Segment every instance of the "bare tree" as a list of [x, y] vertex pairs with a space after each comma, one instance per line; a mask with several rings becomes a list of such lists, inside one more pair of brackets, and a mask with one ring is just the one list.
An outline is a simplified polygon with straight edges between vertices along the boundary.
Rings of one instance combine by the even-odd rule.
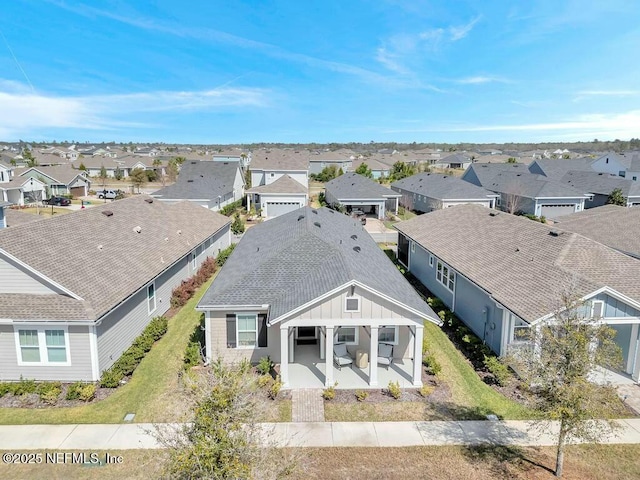
[[522, 201], [522, 197], [516, 194], [512, 193], [506, 193], [501, 195], [502, 199], [502, 206], [504, 210], [511, 214], [516, 214], [520, 209]]

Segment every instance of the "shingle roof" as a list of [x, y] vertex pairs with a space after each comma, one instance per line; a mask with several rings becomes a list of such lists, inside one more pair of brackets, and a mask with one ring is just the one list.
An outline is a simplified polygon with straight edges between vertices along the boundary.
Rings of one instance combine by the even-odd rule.
[[8, 227], [12, 227], [32, 222], [46, 219], [47, 217], [40, 216], [30, 213], [23, 212], [17, 209], [6, 208], [4, 209], [6, 223]]
[[[83, 174], [83, 172], [74, 168], [69, 164], [64, 165], [50, 166], [39, 166], [32, 169], [28, 168], [22, 171], [16, 173], [19, 175], [23, 175], [30, 170], [35, 170], [63, 184], [68, 185], [78, 176]], [[89, 181], [91, 180], [85, 178], [85, 180]]]
[[216, 161], [204, 161], [188, 160], [182, 164], [176, 183], [154, 192], [154, 196], [166, 199], [215, 199], [219, 196], [223, 197], [233, 193], [234, 182], [239, 168], [239, 162], [235, 161], [224, 162]]
[[325, 184], [325, 190], [338, 200], [347, 199], [378, 199], [383, 200], [387, 198], [393, 198], [400, 197], [401, 195], [377, 183], [370, 179], [356, 173], [348, 172], [330, 181]]
[[351, 170], [355, 171], [361, 164], [365, 163], [371, 170], [376, 171], [383, 171], [388, 172], [391, 167], [386, 164], [381, 162], [373, 157], [369, 157], [365, 158], [358, 159], [353, 161], [352, 165]]
[[566, 291], [569, 286], [575, 285], [575, 293], [584, 296], [606, 286], [640, 302], [640, 262], [597, 242], [574, 233], [563, 233], [558, 236], [550, 235], [553, 227], [506, 213], [498, 213], [476, 205], [460, 205], [448, 209], [435, 211], [395, 225], [398, 230], [418, 243], [485, 290], [498, 302], [528, 322], [534, 321], [552, 312], [558, 305], [559, 294]]
[[283, 175], [273, 182], [267, 185], [258, 186], [247, 190], [247, 193], [270, 194], [284, 193], [297, 194], [304, 194], [308, 193], [308, 189], [292, 178], [288, 175]]
[[466, 163], [471, 161], [469, 157], [465, 155], [461, 154], [453, 154], [442, 158], [436, 161], [436, 164], [440, 164], [447, 163], [445, 164], [454, 163]]
[[640, 208], [629, 208], [613, 205], [605, 205], [554, 219], [559, 229], [577, 233], [640, 259]]
[[356, 281], [401, 303], [437, 321], [437, 317], [427, 304], [423, 301], [359, 223], [344, 215], [326, 208], [316, 210], [306, 207], [265, 222], [248, 230], [200, 302], [198, 307], [257, 305], [269, 304], [269, 319], [275, 319], [351, 281]]
[[522, 163], [508, 164], [510, 163], [488, 163], [480, 164], [474, 163], [469, 166], [462, 178], [466, 179], [467, 175], [473, 172], [479, 180], [482, 186], [486, 187], [485, 183], [487, 183], [499, 173], [504, 172], [514, 172], [521, 173], [528, 172], [528, 166]]
[[482, 182], [483, 187], [492, 191], [509, 194], [513, 194], [528, 198], [555, 198], [578, 197], [584, 197], [586, 193], [584, 190], [579, 190], [569, 185], [551, 180], [542, 175], [532, 174], [528, 172], [521, 173], [509, 171], [499, 172], [490, 179]]
[[280, 170], [307, 171], [309, 168], [307, 154], [303, 154], [299, 152], [286, 150], [260, 150], [252, 152], [250, 170]]
[[554, 179], [559, 179], [569, 171], [580, 171], [595, 172], [591, 166], [593, 159], [589, 158], [571, 159], [548, 159], [537, 159], [529, 165], [530, 171], [535, 163], [538, 166], [545, 176]]
[[475, 185], [453, 176], [431, 173], [421, 173], [400, 180], [391, 184], [391, 187], [398, 188], [410, 192], [430, 197], [436, 199], [486, 199], [489, 197], [496, 197], [496, 194], [484, 188]]
[[[230, 222], [228, 218], [189, 202], [182, 202], [172, 205], [152, 200], [150, 196], [140, 195], [41, 221], [0, 230], [0, 248], [85, 300], [99, 317], [124, 300], [192, 250], [197, 245]], [[107, 211], [113, 212], [111, 216], [103, 215]], [[140, 226], [140, 232], [133, 231]]]
[[88, 302], [71, 298], [63, 295], [51, 294], [34, 294], [0, 293], [0, 315], [4, 318], [9, 318], [15, 320], [42, 320], [77, 321], [95, 319], [95, 314]]
[[621, 177], [593, 171], [569, 171], [561, 177], [560, 181], [584, 192], [596, 194], [609, 195], [615, 189], [619, 188], [625, 196], [629, 196], [629, 192], [634, 186], [634, 182]]

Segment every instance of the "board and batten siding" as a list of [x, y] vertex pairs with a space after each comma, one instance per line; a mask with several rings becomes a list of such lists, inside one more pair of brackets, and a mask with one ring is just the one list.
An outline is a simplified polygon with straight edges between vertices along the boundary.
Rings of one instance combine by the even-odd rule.
[[52, 294], [60, 292], [48, 286], [41, 280], [21, 266], [8, 259], [0, 257], [0, 293], [13, 293], [36, 294]]
[[[19, 329], [36, 329], [41, 327], [25, 324], [18, 324], [14, 325], [0, 325], [0, 381], [17, 381], [21, 378], [45, 381], [64, 381], [68, 382], [79, 381], [92, 381], [92, 369], [88, 326], [68, 326], [70, 365], [59, 366], [53, 365], [18, 365], [18, 353], [15, 338], [15, 332]], [[60, 328], [53, 324], [49, 328], [53, 329]]]

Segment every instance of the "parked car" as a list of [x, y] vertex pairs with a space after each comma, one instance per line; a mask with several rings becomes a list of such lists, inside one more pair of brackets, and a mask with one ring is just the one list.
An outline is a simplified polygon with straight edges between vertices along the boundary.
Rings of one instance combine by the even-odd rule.
[[57, 196], [55, 196], [50, 198], [43, 201], [43, 203], [48, 204], [46, 205], [64, 206], [68, 206], [72, 203], [71, 202], [68, 198]]
[[359, 219], [362, 225], [366, 225], [366, 215], [362, 210], [358, 209], [355, 209], [351, 211], [351, 216], [356, 219]]
[[122, 198], [122, 197], [124, 193], [120, 190], [102, 189], [103, 190], [99, 189], [95, 192], [99, 199], [113, 199]]

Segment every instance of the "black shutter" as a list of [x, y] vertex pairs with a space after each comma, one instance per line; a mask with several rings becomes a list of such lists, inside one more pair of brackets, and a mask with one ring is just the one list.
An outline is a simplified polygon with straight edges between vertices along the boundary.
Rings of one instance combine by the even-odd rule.
[[226, 317], [227, 341], [227, 348], [236, 348], [237, 344], [236, 335], [236, 318], [235, 314], [227, 314]]
[[258, 314], [258, 347], [267, 347], [267, 318], [266, 314]]

